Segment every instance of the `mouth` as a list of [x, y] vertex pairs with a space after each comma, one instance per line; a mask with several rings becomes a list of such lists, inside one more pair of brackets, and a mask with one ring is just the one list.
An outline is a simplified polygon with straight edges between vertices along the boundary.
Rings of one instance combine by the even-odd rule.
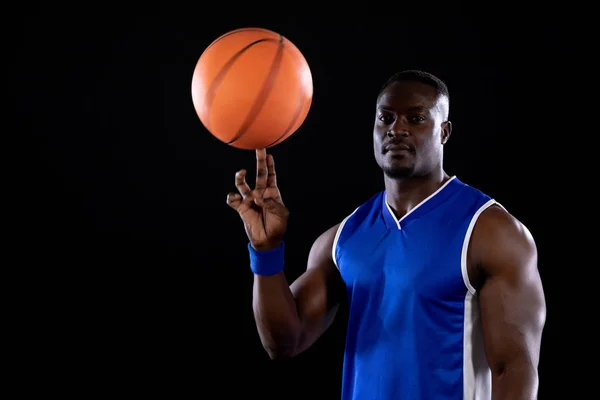
[[412, 153], [412, 151], [413, 151], [411, 147], [405, 144], [390, 144], [384, 147], [384, 153], [393, 152], [393, 153], [408, 152]]

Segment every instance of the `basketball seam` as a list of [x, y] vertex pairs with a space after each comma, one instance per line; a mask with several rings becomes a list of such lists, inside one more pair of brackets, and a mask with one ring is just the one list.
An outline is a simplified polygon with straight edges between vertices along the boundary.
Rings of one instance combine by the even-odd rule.
[[301, 113], [304, 104], [302, 96], [300, 96], [302, 95], [298, 96], [298, 101], [296, 109], [294, 114], [288, 126], [280, 136], [274, 141], [266, 146], [266, 147], [270, 147], [276, 145], [286, 137], [297, 121]]
[[[269, 74], [265, 80], [262, 87], [257, 96], [244, 121], [240, 127], [237, 134], [227, 144], [231, 145], [241, 138], [246, 134], [248, 129], [252, 124], [262, 109], [274, 85], [274, 82], [279, 72], [283, 55], [283, 38], [280, 36], [278, 47], [270, 68]], [[270, 39], [266, 41], [273, 41]]]
[[217, 43], [225, 38], [240, 32], [247, 32], [247, 31], [264, 33], [266, 29], [260, 28], [239, 28], [241, 29], [234, 30], [225, 34], [222, 35], [222, 36], [215, 40], [208, 46], [207, 47], [205, 51], [207, 50]]
[[[207, 91], [205, 98], [205, 102], [208, 114], [210, 115], [210, 109], [218, 88], [227, 73], [231, 68], [235, 62], [242, 54], [253, 46], [259, 43], [266, 41], [271, 41], [274, 39], [270, 39], [260, 39], [250, 43], [241, 49], [237, 52], [225, 63], [221, 69], [217, 74], [213, 80], [210, 87]], [[207, 123], [207, 127], [209, 130], [210, 122], [210, 118], [209, 116]]]

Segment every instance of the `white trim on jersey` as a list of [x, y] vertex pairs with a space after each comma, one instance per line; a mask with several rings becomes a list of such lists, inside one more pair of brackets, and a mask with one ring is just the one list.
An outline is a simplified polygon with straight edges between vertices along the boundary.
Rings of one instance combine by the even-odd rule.
[[451, 182], [456, 179], [456, 176], [453, 176], [441, 186], [434, 192], [426, 198], [420, 202], [413, 208], [409, 211], [401, 218], [398, 220], [395, 215], [387, 201], [387, 197], [386, 195], [385, 203], [389, 212], [396, 222], [398, 229], [401, 230], [401, 224], [402, 220], [406, 218], [421, 206], [429, 201], [430, 199], [434, 197], [440, 192]]
[[344, 226], [347, 221], [360, 207], [359, 205], [353, 212], [343, 219], [338, 228], [335, 235], [331, 251], [333, 261], [337, 269], [339, 270], [339, 266], [337, 262], [336, 255], [336, 250], [338, 241]]
[[474, 227], [481, 213], [492, 205], [498, 203], [493, 199], [491, 199], [480, 207], [473, 216], [466, 232], [463, 243], [461, 257], [461, 270], [464, 283], [468, 291], [465, 296], [464, 311], [463, 354], [463, 398], [466, 400], [489, 400], [491, 397], [491, 374], [484, 350], [483, 339], [477, 294], [468, 277], [467, 262], [467, 257], [470, 240], [473, 232]]
[[476, 211], [471, 220], [465, 235], [463, 242], [461, 257], [461, 270], [464, 283], [467, 288], [471, 294], [475, 295], [477, 293], [469, 280], [467, 269], [467, 257], [468, 249], [473, 230], [478, 219], [482, 212], [484, 211], [492, 205], [497, 203], [494, 199], [490, 199]]

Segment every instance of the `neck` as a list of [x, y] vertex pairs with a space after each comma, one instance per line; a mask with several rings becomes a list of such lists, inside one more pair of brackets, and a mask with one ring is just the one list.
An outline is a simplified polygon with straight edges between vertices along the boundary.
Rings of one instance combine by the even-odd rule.
[[398, 218], [399, 219], [410, 211], [441, 187], [450, 177], [444, 170], [440, 168], [427, 175], [410, 177], [397, 179], [384, 176], [386, 192], [386, 200]]

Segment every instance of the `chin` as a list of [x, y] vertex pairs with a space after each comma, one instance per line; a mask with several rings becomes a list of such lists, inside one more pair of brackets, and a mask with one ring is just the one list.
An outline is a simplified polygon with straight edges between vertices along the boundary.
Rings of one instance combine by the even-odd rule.
[[414, 166], [387, 166], [382, 169], [386, 176], [393, 179], [397, 179], [410, 177], [414, 175], [415, 170]]

